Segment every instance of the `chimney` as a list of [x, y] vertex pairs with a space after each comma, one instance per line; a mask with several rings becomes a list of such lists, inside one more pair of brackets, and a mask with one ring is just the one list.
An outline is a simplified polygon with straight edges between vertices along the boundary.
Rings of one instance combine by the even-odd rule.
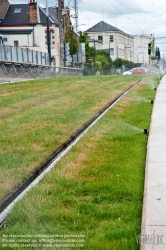
[[35, 0], [30, 0], [29, 5], [30, 20], [30, 23], [36, 23], [38, 21], [37, 14], [37, 2], [36, 4]]
[[1, 0], [0, 3], [0, 20], [2, 20], [6, 17], [5, 16], [10, 4], [9, 4], [8, 0]]

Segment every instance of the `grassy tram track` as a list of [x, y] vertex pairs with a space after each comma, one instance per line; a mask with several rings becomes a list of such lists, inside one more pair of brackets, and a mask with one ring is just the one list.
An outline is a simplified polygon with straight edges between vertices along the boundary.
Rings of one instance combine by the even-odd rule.
[[96, 78], [90, 77], [86, 78], [78, 77], [69, 77], [71, 78], [48, 79], [13, 84], [1, 85], [0, 90], [0, 163], [1, 168], [0, 183], [0, 202], [28, 177], [32, 172], [49, 159], [50, 155], [57, 149], [77, 130], [92, 117], [96, 114], [119, 93], [126, 88], [139, 79], [141, 77], [131, 78], [129, 82], [128, 79], [115, 77], [106, 77]]
[[[129, 93], [104, 117], [95, 126], [72, 150], [72, 151], [59, 162], [54, 170], [44, 178], [42, 182], [21, 201], [17, 204], [8, 221], [10, 226], [2, 232], [6, 234], [28, 234], [30, 231], [34, 236], [39, 233], [48, 234], [86, 234], [85, 249], [137, 249], [135, 235], [139, 233], [141, 217], [141, 212], [143, 188], [144, 169], [147, 137], [143, 135], [143, 128], [149, 126], [150, 117], [152, 106], [148, 103], [154, 98], [155, 93], [146, 80], [143, 84], [136, 87]], [[149, 99], [149, 102], [142, 101], [145, 98]], [[124, 79], [131, 80], [131, 76]]]

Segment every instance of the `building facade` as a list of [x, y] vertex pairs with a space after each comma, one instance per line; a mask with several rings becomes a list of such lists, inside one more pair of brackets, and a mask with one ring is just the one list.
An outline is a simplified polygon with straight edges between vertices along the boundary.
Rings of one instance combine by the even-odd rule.
[[[23, 48], [27, 48], [33, 50], [44, 52], [48, 52], [47, 39], [47, 34], [46, 13], [44, 9], [34, 0], [29, 0], [29, 4], [9, 4], [8, 0], [4, 0], [1, 4], [0, 13], [0, 34], [3, 35], [3, 39], [4, 43], [13, 46], [17, 46]], [[59, 26], [56, 19], [49, 15], [49, 23], [50, 41], [51, 53], [52, 65], [56, 66], [60, 66], [60, 53], [59, 30]]]
[[[148, 44], [152, 42], [154, 40], [154, 36], [151, 34], [152, 35], [147, 35], [143, 34], [141, 35], [134, 35], [134, 62], [139, 66], [148, 66], [150, 63], [150, 58], [148, 54]], [[152, 52], [153, 54], [153, 51]]]
[[[110, 57], [114, 60], [117, 58], [120, 58], [134, 62], [134, 37], [109, 24], [108, 24], [103, 21], [101, 21], [89, 29], [84, 32], [87, 36], [90, 46], [95, 46], [97, 50], [104, 50], [109, 52]], [[100, 41], [100, 43], [98, 42], [96, 41]]]

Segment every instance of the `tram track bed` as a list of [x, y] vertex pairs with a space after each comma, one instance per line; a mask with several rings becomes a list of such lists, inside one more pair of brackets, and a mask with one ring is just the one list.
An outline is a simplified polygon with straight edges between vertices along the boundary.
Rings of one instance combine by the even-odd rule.
[[[111, 159], [108, 157], [104, 155], [107, 151], [107, 146], [105, 151], [104, 149], [105, 147], [105, 142], [102, 140], [101, 146], [97, 148], [99, 149], [101, 147], [101, 153], [99, 152], [100, 151], [96, 152], [95, 153], [96, 147], [99, 143], [100, 146], [100, 138], [101, 139], [106, 136], [106, 144], [108, 147], [107, 139], [109, 138], [110, 148], [111, 146], [112, 141], [110, 138], [112, 138], [114, 142], [116, 147], [116, 142], [115, 138], [119, 136], [120, 141], [117, 145], [120, 148], [116, 148], [116, 150], [121, 151], [121, 143], [124, 144], [123, 139], [127, 139], [128, 145], [130, 141], [133, 143], [133, 139], [132, 141], [133, 136], [138, 139], [138, 142], [140, 140], [141, 145], [145, 146], [140, 148], [138, 154], [140, 158], [139, 152], [140, 152], [141, 155], [145, 151], [146, 143], [147, 138], [141, 134], [143, 134], [143, 127], [141, 130], [141, 127], [148, 126], [148, 124], [150, 117], [150, 111], [152, 107], [153, 106], [149, 105], [150, 102], [150, 98], [153, 98], [155, 93], [153, 89], [149, 87], [149, 84], [147, 79], [146, 82], [145, 80], [146, 84], [145, 83], [140, 85], [142, 87], [136, 87], [134, 88], [138, 88], [139, 96], [139, 98], [135, 98], [134, 95], [127, 97], [127, 100], [125, 100], [125, 105], [120, 106], [120, 114], [122, 111], [122, 117], [119, 117], [121, 121], [117, 121], [117, 117], [116, 117], [119, 113], [118, 108], [113, 108], [112, 110], [116, 109], [116, 113], [115, 111], [111, 112], [111, 117], [108, 117], [109, 113], [103, 123], [103, 119], [105, 119], [105, 117], [102, 118], [101, 122], [99, 122], [99, 125], [95, 125], [94, 129], [89, 132], [91, 134], [89, 138], [89, 135], [85, 136], [86, 138], [81, 140], [76, 147], [72, 149], [71, 153], [68, 154], [70, 155], [63, 157], [65, 158], [61, 160], [61, 162], [57, 164], [56, 169], [52, 170], [51, 173], [46, 176], [48, 177], [44, 177], [43, 181], [41, 181], [35, 189], [33, 189], [37, 191], [30, 191], [26, 198], [25, 198], [16, 205], [17, 209], [14, 208], [14, 212], [12, 214], [15, 214], [13, 218], [16, 218], [16, 215], [19, 210], [18, 208], [21, 208], [20, 212], [22, 211], [26, 211], [24, 215], [23, 216], [24, 218], [28, 216], [28, 218], [27, 223], [34, 221], [30, 219], [30, 212], [26, 210], [24, 205], [26, 204], [26, 205], [28, 209], [33, 207], [34, 209], [30, 211], [32, 212], [32, 217], [35, 216], [34, 222], [35, 221], [39, 221], [39, 224], [42, 225], [47, 224], [47, 220], [48, 218], [48, 223], [54, 223], [50, 221], [51, 217], [51, 213], [53, 217], [54, 218], [55, 215], [55, 224], [54, 234], [56, 233], [55, 232], [62, 233], [66, 233], [70, 234], [75, 233], [80, 233], [84, 232], [85, 234], [85, 224], [84, 226], [79, 228], [81, 222], [74, 226], [74, 213], [75, 215], [76, 222], [78, 219], [78, 221], [82, 219], [84, 221], [85, 218], [83, 218], [86, 214], [90, 221], [92, 222], [90, 218], [91, 216], [91, 204], [94, 209], [99, 207], [105, 205], [105, 210], [107, 206], [108, 205], [109, 208], [112, 204], [110, 198], [103, 197], [101, 196], [105, 194], [100, 194], [100, 191], [107, 189], [111, 191], [111, 187], [114, 187], [108, 182], [110, 181], [106, 180], [106, 183], [101, 184], [101, 178], [105, 182], [104, 180], [107, 179], [105, 166], [102, 171], [102, 166], [102, 164], [104, 164], [104, 159], [105, 159], [107, 163], [105, 163], [107, 165], [108, 171], [110, 171], [112, 167], [116, 165], [116, 161], [113, 157], [115, 153], [110, 153]], [[125, 112], [130, 105], [130, 103], [133, 103], [133, 107], [134, 107], [136, 112], [136, 107], [142, 105], [143, 111], [144, 112], [139, 115], [138, 113], [138, 117], [135, 116], [135, 124], [131, 125], [129, 121], [124, 121], [125, 119]], [[90, 172], [97, 171], [96, 174], [89, 175], [84, 173], [84, 170], [86, 173], [86, 170]], [[33, 206], [34, 202], [30, 201], [29, 202], [29, 206], [26, 202], [31, 198], [36, 201], [34, 206]], [[140, 167], [138, 163], [138, 172], [142, 171], [144, 166]], [[149, 116], [146, 117], [144, 105], [149, 113]], [[139, 129], [131, 129], [132, 126], [136, 126], [140, 127], [140, 131]], [[64, 210], [63, 213], [62, 211], [63, 216], [61, 216], [60, 209], [62, 206]], [[144, 103], [143, 98], [145, 99], [145, 94], [148, 101], [149, 99], [149, 102], [145, 102]], [[34, 213], [38, 210], [36, 209], [40, 210], [39, 213], [39, 217]], [[123, 157], [118, 154], [115, 154], [115, 157], [122, 157], [122, 161]], [[81, 211], [79, 207], [83, 202], [83, 207]], [[47, 215], [45, 214], [46, 210], [46, 205], [48, 208], [48, 213]], [[97, 185], [99, 187], [99, 194], [97, 194]], [[19, 220], [16, 224], [21, 222], [22, 219], [20, 217]], [[127, 193], [126, 194], [130, 193], [130, 188], [126, 191]], [[96, 130], [97, 126], [99, 126], [99, 131], [97, 132]], [[69, 164], [66, 160], [67, 157], [69, 157]], [[36, 228], [36, 227], [34, 224], [34, 230], [31, 231], [35, 232]], [[9, 225], [13, 224], [10, 221], [10, 216], [9, 219]], [[111, 204], [110, 205], [106, 203], [110, 200]], [[92, 242], [88, 241], [86, 241], [90, 243], [85, 243], [88, 244], [92, 244], [93, 246]], [[124, 162], [124, 166], [126, 166], [128, 162]], [[121, 198], [123, 202], [123, 194], [121, 194]], [[77, 204], [78, 206], [78, 212], [77, 210], [75, 206]], [[85, 143], [89, 143], [84, 145], [84, 141], [89, 140]], [[136, 152], [134, 148], [135, 144], [131, 144], [133, 145], [134, 152]], [[106, 215], [111, 218], [111, 212], [110, 210], [110, 215]], [[129, 162], [133, 159], [132, 155], [130, 160], [129, 158]], [[55, 209], [54, 217], [53, 214], [52, 214], [54, 209]], [[137, 90], [132, 90], [133, 94]], [[72, 202], [73, 204], [74, 208], [71, 208]], [[96, 226], [92, 223], [92, 228]], [[59, 229], [57, 231], [57, 225], [59, 225]], [[89, 225], [89, 231], [91, 228], [90, 223]], [[95, 231], [99, 229], [100, 228], [96, 227]], [[140, 95], [140, 92], [143, 93], [143, 96]], [[40, 216], [43, 214], [43, 220]], [[40, 228], [41, 229], [39, 225], [37, 225], [38, 229]], [[10, 231], [9, 227], [6, 232]], [[127, 80], [131, 80], [130, 76]], [[143, 92], [142, 88], [146, 88]], [[130, 120], [130, 116], [126, 119]], [[34, 198], [35, 194], [34, 192], [36, 192], [36, 199], [35, 196]], [[99, 110], [101, 110], [101, 106], [100, 105]], [[117, 177], [118, 175], [118, 168], [117, 170]], [[106, 193], [106, 197], [108, 195], [107, 191]], [[65, 209], [66, 211], [66, 218], [65, 216]], [[103, 219], [105, 217], [104, 213], [103, 215]], [[104, 239], [103, 244], [105, 244], [105, 240]], [[127, 88], [126, 84], [125, 83], [125, 88]], [[100, 175], [103, 171], [102, 176], [100, 176]], [[64, 228], [66, 229], [63, 229], [63, 225], [65, 225]], [[116, 90], [116, 96], [117, 94], [117, 88]], [[140, 122], [141, 120], [141, 124], [137, 124]], [[114, 148], [112, 144], [113, 150], [114, 152]], [[124, 160], [127, 160], [127, 158], [124, 158]], [[135, 168], [133, 170], [137, 172]], [[142, 180], [142, 176], [141, 178], [137, 178]], [[16, 228], [13, 225], [12, 228]], [[106, 249], [111, 249], [109, 248], [103, 248]], [[134, 108], [133, 110], [133, 115], [134, 113]], [[129, 150], [130, 148], [132, 146], [129, 146]], [[70, 159], [71, 155], [73, 155], [72, 158], [71, 157]], [[101, 163], [101, 158], [103, 163]], [[62, 198], [60, 202], [60, 197]], [[110, 90], [113, 92], [113, 89]], [[124, 180], [127, 177], [125, 176]], [[101, 202], [100, 199], [100, 195], [101, 197]], [[48, 235], [48, 231], [45, 229], [47, 232]], [[126, 135], [123, 133], [127, 133]], [[126, 149], [126, 145], [124, 148]], [[144, 150], [143, 152], [140, 150]], [[111, 165], [113, 166], [109, 166], [109, 164]], [[41, 211], [40, 209], [39, 207], [41, 207]], [[76, 210], [77, 212], [76, 214], [75, 214]], [[70, 216], [71, 214], [71, 218], [70, 220]], [[59, 219], [58, 221], [58, 217], [59, 215]], [[26, 223], [26, 219], [25, 221], [25, 225]], [[43, 222], [44, 224], [42, 224], [42, 220]], [[71, 221], [71, 225], [69, 225], [70, 223]], [[21, 233], [21, 231], [19, 232], [17, 233]], [[90, 248], [88, 249], [92, 249], [94, 248]], [[126, 97], [122, 98], [125, 99]], [[128, 134], [131, 133], [131, 135]], [[139, 159], [142, 160], [142, 158]], [[126, 168], [129, 169], [129, 167]], [[97, 180], [97, 182], [94, 181]], [[131, 86], [131, 81], [130, 84]], [[122, 87], [121, 90], [122, 92]], [[142, 97], [142, 102], [141, 100]], [[101, 125], [102, 122], [102, 127]], [[143, 158], [145, 161], [144, 157]], [[120, 192], [122, 191], [121, 189]], [[124, 192], [125, 194], [125, 189]], [[69, 191], [69, 196], [68, 194]], [[57, 198], [56, 196], [57, 193]], [[113, 199], [114, 200], [115, 196]], [[46, 199], [48, 198], [49, 200]], [[52, 200], [52, 205], [51, 203]], [[57, 215], [56, 213], [57, 210]], [[69, 214], [69, 219], [68, 217]], [[50, 225], [49, 226], [51, 229]], [[12, 219], [12, 215], [11, 216]]]
[[1, 168], [0, 183], [1, 188], [0, 197], [0, 202], [25, 180], [37, 169], [47, 161], [55, 151], [79, 129], [85, 123], [89, 120], [120, 93], [134, 83], [141, 78], [134, 78], [129, 81], [126, 79], [119, 81], [117, 77], [95, 78], [83, 78], [58, 79], [40, 80], [0, 86], [0, 95], [1, 99], [0, 106], [0, 164]]

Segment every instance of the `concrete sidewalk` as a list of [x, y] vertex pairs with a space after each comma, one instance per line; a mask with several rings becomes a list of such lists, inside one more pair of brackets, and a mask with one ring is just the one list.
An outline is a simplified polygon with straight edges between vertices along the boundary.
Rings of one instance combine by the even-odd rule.
[[31, 80], [35, 80], [37, 79], [31, 78], [26, 78], [28, 79], [24, 78], [1, 78], [0, 76], [0, 84], [15, 83], [16, 82], [27, 81]]
[[142, 228], [140, 240], [141, 242], [141, 250], [147, 250], [152, 249], [157, 250], [159, 249], [166, 250], [166, 76], [164, 76], [160, 82], [157, 91], [152, 114], [147, 149], [146, 170], [145, 175], [144, 198], [143, 207]]

